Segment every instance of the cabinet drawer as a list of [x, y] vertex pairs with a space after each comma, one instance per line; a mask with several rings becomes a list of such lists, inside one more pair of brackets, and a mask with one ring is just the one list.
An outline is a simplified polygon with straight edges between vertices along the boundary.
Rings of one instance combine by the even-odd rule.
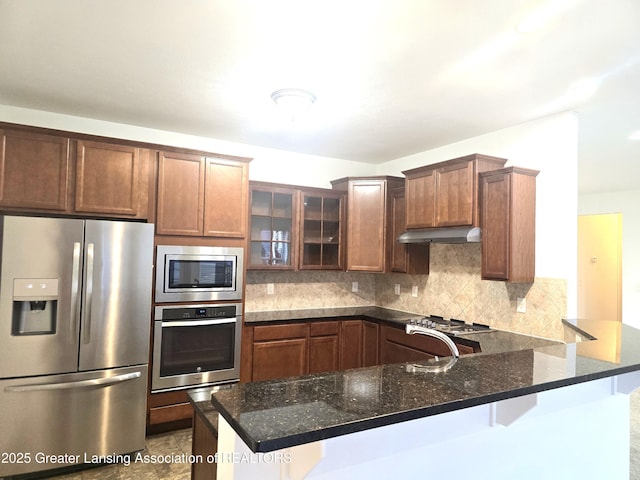
[[254, 329], [254, 341], [265, 341], [282, 339], [299, 338], [307, 337], [307, 324], [286, 324], [283, 325], [256, 326]]
[[330, 321], [326, 322], [314, 322], [310, 323], [310, 336], [312, 337], [321, 336], [336, 335], [339, 333], [340, 325], [339, 321]]
[[190, 403], [183, 403], [174, 405], [150, 408], [149, 411], [149, 424], [153, 425], [192, 418], [193, 414], [193, 409]]

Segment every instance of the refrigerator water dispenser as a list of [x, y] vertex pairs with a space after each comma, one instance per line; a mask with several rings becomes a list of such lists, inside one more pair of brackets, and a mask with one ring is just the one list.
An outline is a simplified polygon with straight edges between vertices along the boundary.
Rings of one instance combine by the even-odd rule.
[[58, 291], [58, 279], [14, 279], [12, 323], [12, 335], [32, 335], [55, 334], [56, 326]]

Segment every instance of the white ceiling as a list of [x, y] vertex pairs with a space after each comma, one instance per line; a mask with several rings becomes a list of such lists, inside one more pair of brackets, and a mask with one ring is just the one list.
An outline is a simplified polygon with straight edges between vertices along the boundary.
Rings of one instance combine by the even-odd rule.
[[[575, 110], [580, 118], [579, 186], [582, 192], [640, 189], [640, 141], [630, 142], [628, 135], [640, 127], [640, 0], [347, 0], [0, 0], [0, 104], [49, 111], [356, 161], [379, 163], [562, 111]], [[293, 123], [278, 116], [269, 94], [287, 86], [314, 91], [318, 100], [307, 116]], [[597, 79], [601, 84], [595, 95], [583, 102], [566, 96], [571, 84], [586, 78]], [[534, 14], [548, 21], [540, 32], [517, 34], [516, 24]]]

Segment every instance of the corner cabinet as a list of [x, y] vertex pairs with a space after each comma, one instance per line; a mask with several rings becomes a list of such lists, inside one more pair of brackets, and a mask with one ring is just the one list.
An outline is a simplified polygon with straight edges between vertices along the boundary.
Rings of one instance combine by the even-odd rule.
[[391, 228], [387, 225], [391, 220], [391, 191], [404, 185], [404, 179], [399, 177], [383, 176], [379, 177], [349, 177], [331, 181], [333, 188], [347, 193], [346, 270], [351, 271], [384, 272], [389, 270], [391, 250], [394, 240]]
[[407, 177], [405, 182], [406, 198], [406, 228], [410, 229], [461, 226], [478, 226], [478, 173], [503, 167], [507, 160], [500, 158], [477, 154], [466, 156], [401, 172]]
[[482, 279], [529, 283], [534, 281], [535, 273], [535, 221], [536, 177], [539, 171], [515, 167], [510, 167], [480, 174], [482, 243]]
[[293, 270], [297, 265], [298, 254], [296, 241], [298, 233], [297, 225], [298, 221], [299, 191], [265, 184], [251, 182], [250, 187], [250, 232], [249, 247], [250, 255], [247, 269]]
[[320, 190], [302, 190], [301, 195], [301, 205], [300, 210], [301, 220], [299, 269], [307, 269], [342, 270], [342, 243], [343, 197], [342, 193]]
[[160, 235], [175, 235], [244, 238], [246, 233], [248, 202], [248, 158], [212, 157], [203, 155], [168, 152], [160, 152], [158, 162], [158, 185], [156, 233]]
[[[400, 327], [387, 325], [380, 325], [380, 364], [398, 363], [425, 360], [436, 357], [446, 357], [451, 355], [451, 353], [446, 345], [441, 341], [432, 337], [421, 335], [407, 335], [404, 329]], [[481, 352], [480, 346], [477, 342], [457, 337], [452, 339], [458, 348], [460, 355], [464, 355]]]

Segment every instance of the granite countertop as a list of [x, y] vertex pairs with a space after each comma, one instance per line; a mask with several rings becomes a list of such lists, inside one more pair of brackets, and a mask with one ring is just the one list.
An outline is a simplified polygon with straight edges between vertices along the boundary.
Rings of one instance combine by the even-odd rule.
[[[411, 373], [405, 364], [386, 365], [266, 381], [240, 384], [211, 394], [211, 403], [254, 452], [266, 452], [369, 429], [547, 390], [640, 370], [640, 330], [615, 322], [582, 321], [569, 322], [572, 326], [597, 338], [597, 340], [490, 353], [461, 356], [449, 371]], [[434, 364], [434, 360], [413, 363]]]
[[[282, 322], [289, 322], [300, 321], [354, 318], [364, 318], [404, 326], [412, 319], [419, 318], [421, 314], [412, 313], [380, 307], [371, 306], [357, 307], [320, 308], [276, 311], [267, 311], [245, 312], [245, 323], [252, 326], [270, 323], [277, 321]], [[559, 344], [559, 342], [543, 338], [497, 330], [486, 332], [456, 335], [451, 337], [464, 339], [464, 343], [473, 346], [473, 342], [479, 344], [482, 353], [496, 353], [534, 348]]]
[[281, 321], [324, 320], [331, 318], [369, 317], [373, 319], [390, 321], [407, 322], [412, 318], [422, 316], [419, 314], [406, 312], [374, 306], [363, 306], [359, 307], [335, 307], [281, 310], [269, 311], [249, 311], [244, 313], [244, 322], [248, 324], [257, 324], [266, 322]]

